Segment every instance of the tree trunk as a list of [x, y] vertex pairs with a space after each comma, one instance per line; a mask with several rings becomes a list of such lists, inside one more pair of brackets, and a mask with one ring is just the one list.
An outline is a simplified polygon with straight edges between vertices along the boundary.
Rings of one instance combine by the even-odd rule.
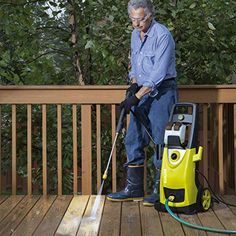
[[[71, 31], [71, 43], [73, 48], [75, 48], [76, 47], [78, 35], [77, 30], [76, 13], [74, 5], [72, 2], [73, 1], [68, 1], [71, 5], [73, 10], [71, 10], [69, 17], [69, 24]], [[80, 56], [78, 51], [76, 51], [74, 55], [74, 63], [75, 77], [78, 82], [79, 85], [85, 85], [84, 79], [83, 78], [81, 69], [80, 64]]]

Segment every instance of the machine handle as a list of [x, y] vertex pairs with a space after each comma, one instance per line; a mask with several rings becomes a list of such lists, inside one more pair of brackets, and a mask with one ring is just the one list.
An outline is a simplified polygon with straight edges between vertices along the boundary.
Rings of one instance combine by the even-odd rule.
[[196, 113], [196, 111], [197, 105], [195, 103], [185, 102], [181, 102], [174, 104], [174, 108], [173, 106], [174, 110], [176, 107], [192, 107], [193, 109], [193, 115], [197, 114]]
[[[173, 105], [170, 116], [169, 121], [170, 122], [180, 122], [184, 123], [191, 124], [191, 128], [190, 132], [189, 139], [187, 146], [189, 148], [193, 148], [197, 146], [197, 127], [198, 123], [197, 104], [188, 102], [181, 102]], [[183, 119], [184, 120], [179, 120], [179, 118], [178, 116], [182, 114], [180, 110], [180, 112], [179, 114], [176, 110], [177, 107], [191, 107], [192, 109], [192, 114], [184, 114]]]

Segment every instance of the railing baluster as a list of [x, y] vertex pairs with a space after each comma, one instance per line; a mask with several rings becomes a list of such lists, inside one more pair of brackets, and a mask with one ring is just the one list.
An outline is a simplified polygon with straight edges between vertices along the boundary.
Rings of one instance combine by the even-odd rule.
[[[208, 104], [203, 104], [203, 151], [203, 172], [204, 176], [208, 179], [209, 178], [208, 169], [208, 159], [209, 161], [208, 152]], [[207, 183], [204, 178], [204, 184], [205, 188], [207, 185]]]
[[209, 177], [211, 185], [212, 183], [213, 189], [218, 191], [218, 181], [216, 175], [216, 168], [218, 161], [219, 160], [215, 157], [218, 157], [218, 146], [217, 148], [218, 142], [218, 134], [217, 119], [218, 119], [217, 115], [218, 113], [217, 104], [211, 104], [210, 123], [211, 130], [210, 131], [210, 138], [211, 136], [210, 143], [210, 149], [211, 147], [209, 154], [210, 155], [209, 158], [210, 158], [209, 163], [211, 163], [209, 167], [210, 171], [210, 175]]
[[234, 104], [234, 137], [233, 135], [234, 139], [234, 143], [233, 141], [234, 145], [234, 189], [236, 193], [236, 104]]
[[72, 107], [72, 118], [73, 136], [73, 193], [76, 194], [78, 193], [78, 183], [77, 179], [78, 173], [77, 161], [78, 157], [77, 142], [77, 107], [78, 106], [74, 105]]
[[97, 192], [99, 192], [101, 185], [101, 107], [100, 105], [96, 105], [96, 144], [97, 162]]
[[58, 185], [58, 195], [62, 195], [62, 119], [61, 115], [62, 115], [61, 109], [61, 105], [57, 105], [57, 167]]
[[231, 154], [232, 142], [231, 144], [232, 139], [229, 134], [229, 129], [233, 129], [232, 128], [231, 116], [228, 114], [232, 114], [231, 111], [231, 105], [229, 104], [224, 104], [224, 113], [227, 115], [225, 116], [223, 125], [224, 123], [225, 128], [223, 136], [224, 144], [223, 143], [224, 149], [224, 155], [223, 153], [224, 161], [224, 179], [226, 183], [230, 186], [232, 186], [232, 181], [230, 180], [231, 172], [232, 158], [231, 160], [232, 152]]
[[219, 188], [220, 194], [224, 194], [224, 168], [223, 143], [223, 104], [218, 104], [218, 154], [219, 172]]
[[82, 194], [91, 194], [92, 192], [92, 155], [91, 142], [92, 144], [91, 135], [91, 105], [82, 105], [81, 108], [81, 123], [82, 151]]
[[43, 174], [43, 195], [47, 195], [47, 116], [46, 105], [42, 105], [42, 151], [43, 159], [42, 157]]
[[32, 107], [31, 105], [27, 105], [27, 191], [28, 195], [32, 195]]
[[1, 168], [2, 164], [1, 166], [2, 158], [2, 107], [0, 104], [0, 196], [2, 192], [2, 174], [1, 170], [2, 166]]
[[12, 105], [12, 194], [15, 195], [16, 195], [16, 105]]
[[[117, 170], [116, 172], [116, 147], [115, 147], [113, 152], [112, 159], [112, 191], [115, 192], [116, 192], [117, 187], [116, 174]], [[111, 117], [112, 127], [112, 144], [114, 141], [114, 139], [116, 131], [116, 106], [114, 105], [110, 106], [112, 107]]]

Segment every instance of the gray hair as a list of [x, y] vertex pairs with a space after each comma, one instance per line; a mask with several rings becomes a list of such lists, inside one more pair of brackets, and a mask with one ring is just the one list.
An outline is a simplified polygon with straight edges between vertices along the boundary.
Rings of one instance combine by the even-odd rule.
[[154, 15], [154, 7], [151, 1], [149, 0], [130, 0], [128, 4], [128, 12], [129, 16], [132, 10], [133, 9], [144, 8], [144, 11], [146, 15]]

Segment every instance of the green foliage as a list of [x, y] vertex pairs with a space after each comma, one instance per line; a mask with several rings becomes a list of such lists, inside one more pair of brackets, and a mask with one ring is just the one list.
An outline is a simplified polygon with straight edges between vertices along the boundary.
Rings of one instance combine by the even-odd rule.
[[203, 0], [197, 1], [181, 0], [174, 4], [167, 1], [157, 1], [156, 7], [157, 11], [157, 19], [161, 22], [167, 25], [172, 32], [176, 42], [176, 51], [178, 80], [180, 84], [215, 84], [230, 83], [232, 75], [236, 68], [235, 60], [236, 58], [236, 40], [234, 31], [236, 27], [235, 18], [235, 9], [236, 5], [235, 1], [223, 1], [219, 0], [215, 1], [207, 1]]
[[[128, 59], [129, 51], [130, 35], [132, 28], [127, 15], [126, 1], [106, 1], [102, 0], [98, 1], [89, 0], [81, 1], [77, 0], [69, 1], [48, 1], [22, 1], [17, 4], [0, 4], [0, 72], [1, 84], [77, 84], [73, 68], [74, 53], [78, 52], [83, 76], [86, 84], [125, 84], [129, 61]], [[235, 72], [235, 44], [236, 40], [235, 33], [235, 1], [231, 0], [225, 1], [220, 0], [214, 1], [199, 0], [201, 1], [180, 0], [182, 1], [153, 1], [156, 8], [156, 19], [167, 26], [172, 32], [176, 42], [176, 49], [178, 80], [180, 84], [216, 84], [229, 83], [233, 72]], [[73, 11], [77, 18], [77, 43], [75, 47], [71, 47], [70, 39], [71, 34], [68, 22], [68, 17]]]
[[0, 25], [0, 72], [1, 84], [58, 84], [75, 84], [72, 63], [71, 49], [68, 41], [70, 34], [68, 29], [66, 29], [67, 25], [62, 18], [58, 19], [56, 12], [53, 11], [51, 15], [45, 11], [51, 8], [51, 4], [41, 1], [37, 3], [31, 1], [32, 3], [21, 4], [0, 4], [0, 16], [1, 20]]

